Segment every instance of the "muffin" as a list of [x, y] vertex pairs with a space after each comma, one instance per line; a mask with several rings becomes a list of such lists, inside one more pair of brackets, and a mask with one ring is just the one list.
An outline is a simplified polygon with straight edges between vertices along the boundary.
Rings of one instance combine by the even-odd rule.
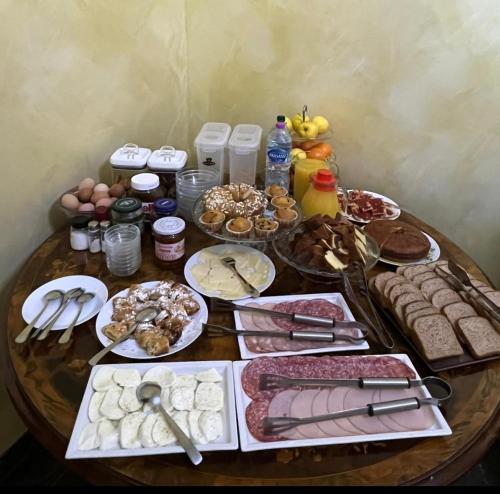
[[284, 196], [288, 195], [288, 190], [283, 187], [277, 184], [271, 184], [265, 188], [265, 192], [267, 196], [271, 199], [275, 197]]
[[286, 227], [292, 225], [298, 217], [298, 212], [291, 208], [279, 208], [275, 210], [273, 215], [276, 221], [278, 221], [281, 226]]
[[254, 219], [254, 225], [256, 237], [261, 238], [267, 238], [276, 232], [279, 227], [279, 223], [276, 221], [268, 218], [261, 217]]
[[213, 232], [217, 232], [221, 229], [225, 219], [225, 214], [220, 211], [209, 210], [205, 212], [200, 216], [199, 220], [202, 225], [207, 229]]
[[276, 208], [289, 208], [293, 207], [296, 203], [296, 202], [292, 197], [284, 196], [278, 196], [280, 197], [275, 197], [271, 200], [271, 204]]
[[240, 238], [248, 238], [253, 228], [252, 221], [246, 218], [242, 217], [238, 217], [232, 219], [226, 223], [226, 229], [228, 233], [235, 237]]

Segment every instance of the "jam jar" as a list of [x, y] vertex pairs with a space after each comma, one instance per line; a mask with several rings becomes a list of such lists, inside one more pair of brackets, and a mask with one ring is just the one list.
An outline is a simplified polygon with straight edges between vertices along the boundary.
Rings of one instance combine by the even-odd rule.
[[167, 217], [156, 220], [153, 225], [155, 261], [162, 266], [169, 266], [183, 258], [185, 254], [185, 221], [177, 217]]
[[177, 207], [177, 203], [174, 199], [166, 198], [162, 198], [154, 201], [153, 208], [153, 216], [155, 220], [165, 217], [174, 216], [176, 215]]
[[133, 224], [137, 225], [142, 233], [144, 232], [144, 216], [142, 203], [139, 199], [132, 197], [127, 197], [116, 200], [113, 204], [111, 209], [111, 213], [113, 224]]
[[165, 189], [160, 184], [160, 179], [158, 175], [151, 173], [141, 173], [133, 176], [131, 179], [131, 188], [128, 194], [131, 197], [135, 197], [141, 201], [144, 213], [144, 219], [146, 222], [150, 222], [154, 221], [153, 214], [153, 204], [155, 200], [166, 197]]

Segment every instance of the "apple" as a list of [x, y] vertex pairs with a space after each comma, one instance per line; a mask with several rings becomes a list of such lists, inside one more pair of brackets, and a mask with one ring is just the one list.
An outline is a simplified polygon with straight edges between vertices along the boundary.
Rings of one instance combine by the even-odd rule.
[[285, 124], [289, 132], [291, 132], [293, 127], [292, 124], [292, 122], [289, 117], [285, 117]]
[[329, 129], [329, 123], [327, 119], [325, 117], [321, 116], [317, 116], [313, 117], [312, 121], [318, 128], [318, 133], [321, 134], [325, 132]]
[[291, 159], [293, 162], [299, 160], [308, 158], [307, 157], [306, 152], [299, 148], [293, 148], [291, 152]]
[[316, 124], [310, 121], [304, 121], [299, 127], [298, 131], [297, 131], [300, 136], [304, 138], [313, 138], [317, 137], [319, 132], [318, 127]]
[[299, 129], [301, 125], [305, 122], [309, 122], [310, 118], [306, 115], [304, 120], [302, 113], [298, 113], [291, 119], [293, 129], [297, 132], [299, 132]]

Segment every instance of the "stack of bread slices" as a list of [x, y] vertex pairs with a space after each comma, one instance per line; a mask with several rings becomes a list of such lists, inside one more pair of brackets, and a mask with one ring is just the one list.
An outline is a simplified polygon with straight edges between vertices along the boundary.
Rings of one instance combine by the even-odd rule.
[[[400, 267], [394, 272], [380, 273], [370, 280], [370, 288], [380, 303], [392, 312], [405, 332], [420, 349], [426, 358], [431, 361], [452, 357], [458, 357], [464, 354], [463, 344], [474, 358], [479, 359], [500, 354], [500, 340], [499, 325], [482, 316], [483, 312], [476, 298], [469, 292], [462, 292], [458, 290], [448, 269], [446, 261], [438, 261], [430, 264]], [[478, 280], [471, 278], [475, 286], [495, 303], [500, 297], [500, 292]]]

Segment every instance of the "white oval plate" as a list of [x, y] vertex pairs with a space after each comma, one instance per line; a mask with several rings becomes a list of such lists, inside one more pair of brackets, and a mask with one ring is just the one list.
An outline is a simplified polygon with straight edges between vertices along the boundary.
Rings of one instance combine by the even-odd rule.
[[[274, 264], [268, 256], [256, 249], [247, 246], [235, 244], [218, 244], [201, 250], [191, 256], [185, 264], [184, 273], [185, 278], [188, 283], [193, 289], [202, 294], [209, 297], [217, 297], [227, 299], [226, 297], [221, 297], [219, 292], [214, 291], [210, 292], [201, 287], [191, 273], [191, 269], [198, 261], [200, 254], [205, 251], [208, 251], [218, 255], [224, 255], [226, 252], [235, 251], [257, 255], [265, 262], [269, 265], [268, 276], [266, 281], [263, 285], [255, 287], [261, 293], [269, 287], [274, 280], [276, 273]], [[245, 299], [251, 296], [250, 294], [229, 300], [238, 300]]]
[[396, 266], [403, 266], [410, 265], [425, 264], [436, 261], [440, 258], [440, 248], [437, 242], [429, 235], [422, 231], [422, 232], [428, 239], [431, 245], [430, 249], [426, 257], [420, 260], [416, 261], [412, 261], [404, 262], [391, 260], [381, 257], [380, 256], [379, 261], [388, 264]]
[[[74, 275], [55, 279], [41, 286], [31, 293], [23, 304], [22, 311], [22, 316], [25, 322], [30, 323], [42, 308], [44, 304], [43, 297], [47, 292], [57, 289], [65, 292], [71, 289], [80, 287], [87, 292], [93, 292], [96, 296], [84, 305], [81, 314], [76, 323], [78, 325], [83, 323], [95, 316], [101, 309], [106, 302], [108, 295], [108, 291], [106, 285], [96, 278], [90, 276], [78, 275]], [[68, 305], [56, 322], [52, 329], [56, 331], [65, 329], [70, 325], [77, 313], [78, 305], [73, 299]], [[44, 325], [59, 306], [61, 300], [56, 300], [49, 303], [46, 309], [34, 327], [38, 328]]]
[[[400, 206], [396, 202], [389, 198], [381, 194], [369, 191], [361, 190], [361, 192], [372, 195], [375, 198], [379, 198], [388, 203], [395, 206], [396, 210], [395, 214], [391, 216], [378, 217], [373, 220], [381, 219], [390, 220], [395, 220], [400, 216], [401, 212]], [[344, 212], [341, 212], [342, 215], [352, 221], [359, 223], [368, 223], [372, 221], [372, 219], [368, 220], [364, 220], [360, 218], [351, 215]], [[358, 190], [356, 189], [348, 189], [351, 190]]]
[[[183, 330], [181, 336], [177, 342], [169, 348], [169, 352], [158, 355], [149, 355], [146, 350], [139, 346], [134, 338], [130, 338], [115, 347], [111, 352], [121, 356], [133, 359], [154, 359], [173, 354], [182, 350], [195, 341], [202, 334], [202, 323], [208, 322], [208, 308], [203, 298], [197, 293], [190, 289], [194, 300], [199, 304], [200, 308], [198, 312], [190, 317], [191, 321]], [[112, 322], [113, 304], [113, 299], [119, 297], [126, 297], [128, 293], [128, 288], [121, 291], [115, 295], [107, 302], [99, 313], [96, 322], [96, 333], [99, 340], [103, 346], [109, 346], [112, 342], [102, 331], [103, 327]], [[157, 281], [140, 283], [142, 287], [150, 289], [155, 287], [161, 282]]]

